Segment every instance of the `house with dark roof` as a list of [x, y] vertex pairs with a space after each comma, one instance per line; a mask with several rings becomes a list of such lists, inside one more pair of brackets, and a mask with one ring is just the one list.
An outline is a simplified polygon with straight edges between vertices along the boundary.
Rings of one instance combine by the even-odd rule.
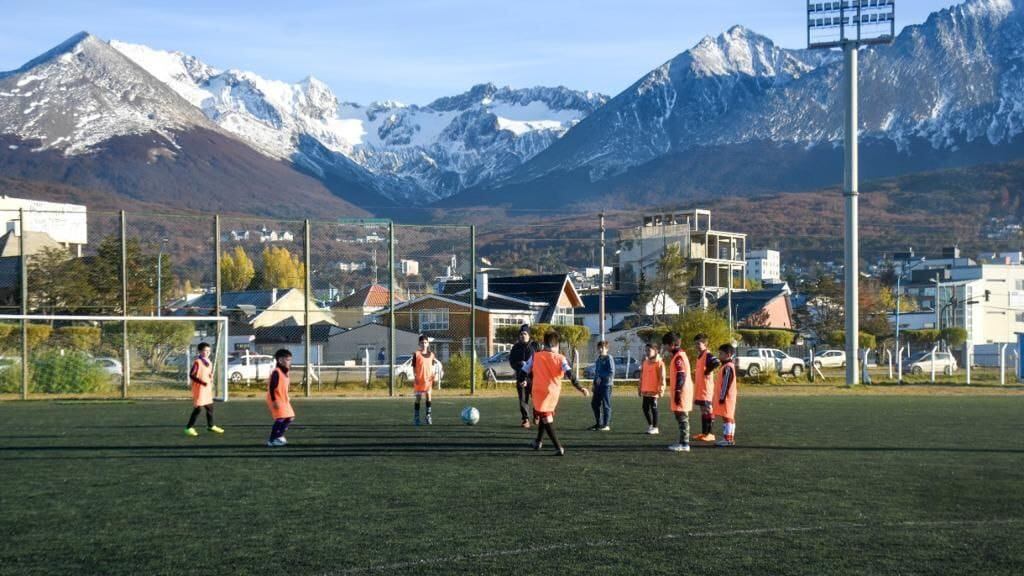
[[7, 314], [19, 314], [21, 311], [20, 307], [21, 299], [21, 287], [20, 280], [21, 258], [16, 256], [14, 257], [0, 257], [0, 312]]
[[[635, 304], [640, 296], [635, 293], [614, 293], [605, 295], [605, 313], [606, 331], [610, 332], [615, 327], [621, 327], [627, 319], [634, 319], [638, 316]], [[591, 336], [598, 336], [600, 332], [600, 294], [590, 294], [582, 297], [583, 310], [576, 314], [576, 323], [588, 327]], [[680, 305], [669, 296], [663, 292], [650, 298], [642, 307], [643, 316], [670, 315], [676, 315], [680, 313]]]
[[[536, 323], [571, 325], [575, 324], [575, 311], [584, 305], [568, 275], [540, 275], [492, 278], [482, 273], [477, 280], [476, 317], [477, 352], [485, 356], [509, 348], [511, 343], [498, 342], [497, 333], [501, 327]], [[396, 326], [401, 329], [434, 337], [435, 347], [442, 360], [457, 352], [470, 350], [471, 287], [467, 280], [448, 281], [438, 294], [427, 294], [395, 306]]]
[[[746, 292], [734, 292], [731, 297], [734, 324], [738, 327], [745, 328], [767, 328], [793, 330], [793, 313], [788, 290], [781, 287], [776, 288]], [[722, 295], [717, 301], [717, 308], [727, 315], [729, 299]]]
[[[227, 292], [222, 292], [220, 313], [236, 321], [244, 321], [255, 329], [264, 327], [284, 325], [299, 326], [304, 325], [304, 313], [307, 302], [302, 290], [292, 288]], [[216, 294], [208, 293], [173, 311], [174, 315], [184, 316], [191, 315], [213, 315], [216, 307]], [[330, 311], [319, 307], [311, 297], [308, 301], [311, 325], [323, 323], [335, 325], [336, 323]]]

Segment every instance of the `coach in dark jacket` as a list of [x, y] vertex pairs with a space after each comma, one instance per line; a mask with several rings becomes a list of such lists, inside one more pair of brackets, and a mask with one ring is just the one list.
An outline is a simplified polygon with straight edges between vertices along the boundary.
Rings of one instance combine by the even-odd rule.
[[521, 417], [521, 427], [530, 429], [530, 402], [532, 378], [522, 369], [539, 349], [536, 343], [531, 341], [529, 326], [524, 324], [520, 328], [519, 339], [513, 346], [509, 354], [509, 362], [511, 367], [515, 372], [517, 393]]

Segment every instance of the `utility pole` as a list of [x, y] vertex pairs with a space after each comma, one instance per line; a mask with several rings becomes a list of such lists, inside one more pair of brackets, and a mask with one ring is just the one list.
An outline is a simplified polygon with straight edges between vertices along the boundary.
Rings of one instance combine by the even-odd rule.
[[599, 326], [600, 340], [604, 341], [606, 337], [606, 293], [605, 270], [605, 258], [606, 236], [605, 215], [603, 211], [599, 214], [600, 238], [599, 275], [600, 280], [599, 291]]
[[843, 90], [846, 105], [844, 127], [844, 220], [845, 224], [844, 245], [845, 316], [846, 382], [850, 387], [859, 383], [859, 296], [858, 292], [859, 272], [858, 204], [859, 172], [858, 145], [858, 50], [861, 45], [891, 43], [895, 35], [895, 1], [871, 3], [865, 2], [817, 2], [809, 0], [807, 4], [807, 21], [808, 47], [812, 49], [843, 49], [845, 64]]

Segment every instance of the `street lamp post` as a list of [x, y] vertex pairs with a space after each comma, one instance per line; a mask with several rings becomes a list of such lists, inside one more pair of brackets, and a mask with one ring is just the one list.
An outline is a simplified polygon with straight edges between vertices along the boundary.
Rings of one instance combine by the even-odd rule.
[[904, 275], [926, 261], [926, 257], [922, 257], [918, 262], [903, 270], [897, 276], [897, 288], [896, 313], [895, 346], [898, 359], [897, 365], [898, 377], [898, 382], [903, 385], [902, 372], [902, 360], [900, 344], [900, 330], [901, 298], [902, 294], [901, 287], [901, 282]]
[[859, 171], [858, 148], [858, 50], [862, 45], [890, 43], [895, 35], [895, 0], [847, 0], [832, 2], [818, 2], [808, 0], [807, 40], [809, 49], [843, 49], [845, 62], [845, 79], [843, 84], [846, 106], [844, 129], [844, 178], [845, 218], [844, 251], [846, 331], [846, 382], [849, 387], [859, 383], [859, 326], [858, 283], [859, 279], [858, 200]]

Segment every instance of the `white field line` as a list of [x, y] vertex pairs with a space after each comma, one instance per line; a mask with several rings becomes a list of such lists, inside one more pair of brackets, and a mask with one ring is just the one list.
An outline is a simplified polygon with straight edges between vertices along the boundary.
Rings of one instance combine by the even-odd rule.
[[[650, 543], [654, 541], [670, 541], [685, 538], [702, 538], [718, 536], [750, 536], [810, 532], [820, 532], [841, 529], [931, 528], [948, 528], [977, 525], [1004, 525], [1021, 523], [1023, 519], [1010, 518], [1006, 519], [968, 520], [909, 521], [877, 524], [848, 522], [839, 522], [814, 526], [774, 527], [696, 532], [689, 532], [643, 538], [642, 543]], [[514, 556], [563, 550], [577, 550], [590, 548], [639, 544], [641, 540], [625, 540], [608, 539], [576, 541], [525, 547], [508, 550], [494, 550], [477, 553], [428, 558], [395, 563], [350, 568], [338, 571], [323, 573], [323, 576], [337, 576], [355, 574], [368, 574], [444, 564], [456, 563], [510, 556]]]

